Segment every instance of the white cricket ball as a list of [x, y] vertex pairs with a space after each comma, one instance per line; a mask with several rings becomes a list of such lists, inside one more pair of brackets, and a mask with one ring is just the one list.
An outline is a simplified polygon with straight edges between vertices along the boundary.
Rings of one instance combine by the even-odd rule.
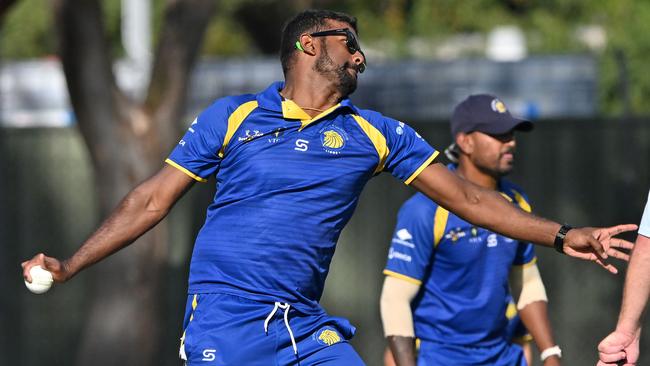
[[31, 267], [29, 272], [32, 278], [32, 282], [30, 283], [25, 280], [25, 284], [28, 289], [33, 293], [38, 294], [42, 294], [48, 291], [51, 287], [53, 283], [53, 278], [52, 274], [48, 271], [43, 269], [40, 265], [35, 265], [37, 266]]

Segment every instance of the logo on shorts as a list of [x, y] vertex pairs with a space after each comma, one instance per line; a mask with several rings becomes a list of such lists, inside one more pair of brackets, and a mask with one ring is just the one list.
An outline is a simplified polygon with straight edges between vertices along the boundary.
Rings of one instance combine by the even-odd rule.
[[321, 131], [321, 140], [323, 147], [325, 151], [331, 154], [338, 155], [345, 146], [348, 139], [347, 134], [342, 129], [332, 126], [330, 126]]
[[216, 359], [215, 352], [216, 354], [216, 350], [214, 349], [204, 349], [202, 354], [203, 356], [202, 361], [210, 362], [215, 360]]
[[341, 338], [337, 331], [330, 327], [325, 327], [314, 333], [313, 338], [319, 343], [323, 345], [330, 346], [341, 341]]

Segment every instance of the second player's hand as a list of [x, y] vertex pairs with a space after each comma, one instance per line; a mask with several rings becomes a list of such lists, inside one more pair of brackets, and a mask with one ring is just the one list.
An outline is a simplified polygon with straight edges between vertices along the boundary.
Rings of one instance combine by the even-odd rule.
[[42, 253], [39, 253], [29, 260], [22, 262], [21, 266], [23, 270], [23, 278], [29, 282], [32, 281], [29, 271], [33, 266], [40, 265], [44, 269], [51, 273], [55, 283], [62, 283], [67, 281], [72, 276], [69, 272], [64, 262], [62, 262], [55, 258], [46, 256]]
[[571, 229], [567, 234], [564, 241], [564, 253], [570, 256], [586, 260], [594, 261], [612, 273], [617, 273], [618, 271], [615, 267], [605, 261], [608, 257], [612, 257], [629, 262], [629, 255], [620, 249], [633, 249], [634, 243], [618, 238], [614, 238], [614, 236], [624, 232], [633, 231], [637, 229], [637, 225], [629, 224], [604, 228], [596, 228], [588, 227]]
[[636, 332], [625, 332], [620, 330], [616, 330], [610, 334], [598, 344], [599, 358], [598, 366], [618, 365], [631, 366], [636, 365], [639, 355], [639, 342], [640, 330]]

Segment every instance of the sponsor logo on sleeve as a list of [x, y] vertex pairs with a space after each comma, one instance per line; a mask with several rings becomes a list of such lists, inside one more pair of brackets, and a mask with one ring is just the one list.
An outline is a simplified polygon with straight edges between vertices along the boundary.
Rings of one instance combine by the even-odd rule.
[[398, 135], [402, 135], [404, 132], [404, 125], [406, 125], [402, 122], [399, 122], [399, 124], [397, 128], [396, 127], [396, 132]]
[[198, 118], [195, 118], [193, 122], [191, 124], [189, 128], [188, 127], [189, 132], [194, 133], [195, 133], [195, 131], [192, 126], [196, 125], [198, 122]]
[[413, 238], [409, 231], [405, 228], [404, 228], [397, 231], [394, 238], [392, 240], [393, 243], [411, 248], [415, 248], [415, 244], [412, 241]]
[[389, 251], [388, 258], [390, 259], [394, 259], [401, 260], [407, 262], [412, 262], [412, 257], [409, 255], [398, 251], [391, 247]]

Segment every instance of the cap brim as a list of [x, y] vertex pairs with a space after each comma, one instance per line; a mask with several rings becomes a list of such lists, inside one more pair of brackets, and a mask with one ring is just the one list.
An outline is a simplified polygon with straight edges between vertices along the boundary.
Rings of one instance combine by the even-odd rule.
[[505, 134], [515, 130], [519, 131], [526, 132], [533, 130], [534, 125], [531, 121], [510, 117], [508, 120], [504, 121], [503, 120], [498, 123], [490, 122], [477, 126], [472, 130], [482, 132], [487, 134], [498, 135]]
[[518, 121], [514, 126], [512, 129], [519, 131], [526, 132], [532, 131], [534, 128], [534, 124], [532, 121], [514, 118], [512, 118]]

